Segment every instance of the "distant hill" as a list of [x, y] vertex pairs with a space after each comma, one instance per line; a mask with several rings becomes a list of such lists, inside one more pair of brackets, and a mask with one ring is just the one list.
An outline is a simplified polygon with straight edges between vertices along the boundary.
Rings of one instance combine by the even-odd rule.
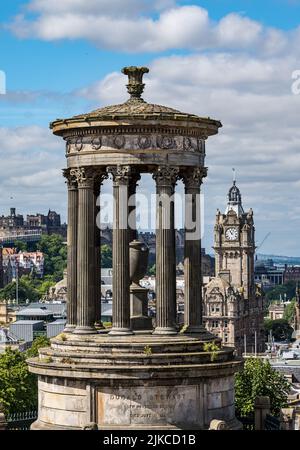
[[272, 259], [273, 260], [275, 264], [279, 264], [296, 265], [300, 265], [300, 256], [298, 257], [283, 256], [279, 255], [275, 255], [269, 254], [270, 255], [264, 254], [259, 254], [258, 252], [257, 257], [257, 259], [262, 260]]

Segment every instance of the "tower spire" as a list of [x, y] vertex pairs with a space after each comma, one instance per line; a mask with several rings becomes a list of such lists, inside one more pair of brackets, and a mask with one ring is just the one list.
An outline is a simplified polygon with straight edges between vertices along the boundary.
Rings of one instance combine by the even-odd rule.
[[233, 176], [233, 185], [236, 185], [236, 169], [234, 168], [232, 168]]
[[236, 185], [236, 169], [232, 167], [233, 179], [233, 184], [228, 193], [228, 201], [226, 211], [226, 215], [228, 211], [233, 210], [237, 213], [238, 217], [239, 216], [245, 213], [244, 212], [242, 205], [242, 197], [239, 189]]

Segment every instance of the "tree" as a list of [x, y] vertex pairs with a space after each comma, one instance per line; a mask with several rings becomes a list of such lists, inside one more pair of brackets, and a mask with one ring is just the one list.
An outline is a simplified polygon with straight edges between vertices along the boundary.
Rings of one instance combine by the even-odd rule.
[[[22, 276], [19, 280], [18, 289], [18, 297], [20, 303], [24, 303], [28, 299], [31, 301], [38, 301], [39, 297], [38, 291]], [[3, 289], [0, 289], [0, 299], [5, 300], [12, 300], [16, 299], [16, 282], [14, 281], [5, 286]]]
[[112, 268], [112, 251], [111, 246], [105, 244], [101, 246], [101, 267], [104, 268]]
[[50, 340], [45, 336], [40, 336], [36, 338], [35, 338], [31, 346], [26, 352], [26, 358], [28, 358], [37, 357], [39, 354], [38, 350], [40, 349], [38, 348], [49, 347], [50, 345]]
[[241, 416], [246, 416], [252, 414], [254, 411], [254, 403], [257, 396], [267, 396], [270, 398], [271, 412], [275, 416], [279, 414], [281, 408], [286, 407], [287, 403], [287, 398], [290, 386], [289, 382], [285, 378], [282, 374], [273, 369], [269, 362], [258, 358], [250, 358], [245, 361], [243, 370], [235, 375], [235, 404], [237, 415]]
[[18, 350], [12, 350], [9, 346], [1, 356], [0, 354], [0, 402], [3, 406], [5, 414], [15, 413], [25, 411], [37, 409], [37, 400], [38, 396], [37, 385], [37, 377], [29, 372], [25, 357], [27, 356]]
[[14, 247], [16, 248], [19, 253], [19, 251], [23, 252], [27, 251], [27, 243], [22, 241], [15, 241], [14, 243]]
[[294, 322], [296, 308], [295, 310], [296, 303], [296, 299], [294, 297], [291, 302], [287, 305], [284, 311], [283, 319], [285, 319], [291, 326]]
[[293, 332], [293, 328], [289, 325], [288, 321], [284, 319], [270, 320], [272, 319], [267, 319], [264, 321], [264, 325], [266, 336], [270, 335], [269, 334], [271, 330], [272, 332], [272, 336], [273, 336], [275, 340], [279, 341], [290, 340]]
[[266, 299], [268, 304], [273, 300], [279, 300], [280, 298], [280, 294], [283, 299], [285, 294], [287, 299], [288, 300], [292, 299], [295, 295], [296, 286], [296, 282], [294, 281], [288, 281], [288, 282], [281, 285], [275, 286], [272, 290], [268, 291], [266, 295]]
[[62, 236], [55, 234], [50, 235], [42, 235], [41, 239], [37, 245], [37, 249], [44, 253], [44, 275], [53, 275], [55, 281], [60, 281], [63, 277], [63, 272], [66, 267], [67, 263], [67, 248], [63, 240]]

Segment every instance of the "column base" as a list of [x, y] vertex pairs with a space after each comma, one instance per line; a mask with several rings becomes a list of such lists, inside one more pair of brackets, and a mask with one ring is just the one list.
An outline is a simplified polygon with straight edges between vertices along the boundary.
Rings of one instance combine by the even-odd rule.
[[129, 328], [121, 328], [113, 327], [109, 333], [107, 334], [111, 335], [116, 336], [133, 335], [134, 334], [132, 330]]
[[178, 333], [175, 327], [156, 327], [153, 333], [155, 335], [174, 335], [178, 334]]
[[138, 330], [153, 330], [152, 320], [151, 317], [140, 315], [142, 316], [134, 316], [130, 318], [132, 331], [133, 330], [135, 331]]
[[65, 333], [73, 333], [76, 327], [76, 325], [74, 325], [66, 324], [66, 325], [63, 331]]
[[185, 334], [207, 334], [207, 332], [206, 328], [202, 325], [200, 326], [188, 326], [184, 331]]
[[73, 334], [85, 335], [86, 334], [97, 334], [97, 331], [95, 327], [89, 326], [77, 326], [73, 332]]

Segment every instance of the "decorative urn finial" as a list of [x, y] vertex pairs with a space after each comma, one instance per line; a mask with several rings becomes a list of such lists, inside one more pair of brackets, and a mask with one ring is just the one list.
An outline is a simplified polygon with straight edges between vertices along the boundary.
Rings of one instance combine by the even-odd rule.
[[130, 100], [135, 100], [142, 101], [144, 100], [140, 97], [143, 92], [145, 85], [143, 82], [143, 77], [144, 73], [148, 73], [149, 71], [150, 70], [146, 67], [142, 67], [130, 66], [129, 67], [125, 67], [122, 69], [122, 73], [126, 75], [128, 75], [128, 84], [126, 85], [128, 93], [130, 94]]

